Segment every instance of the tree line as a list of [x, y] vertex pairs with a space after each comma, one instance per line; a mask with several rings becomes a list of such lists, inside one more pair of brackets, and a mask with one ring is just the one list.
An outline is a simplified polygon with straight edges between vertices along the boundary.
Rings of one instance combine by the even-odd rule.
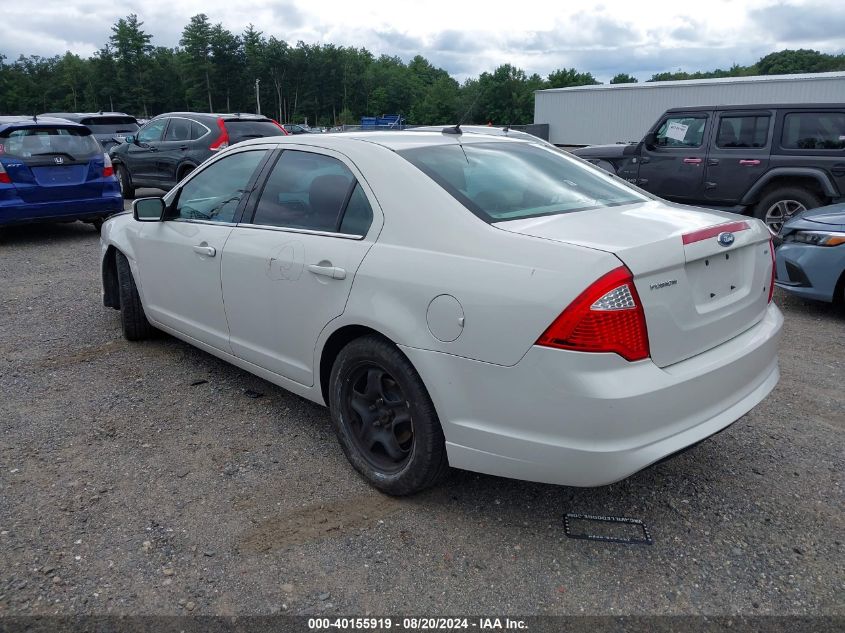
[[[507, 64], [460, 83], [419, 54], [406, 63], [397, 56], [375, 56], [364, 48], [297, 42], [294, 46], [249, 26], [242, 34], [236, 34], [202, 14], [193, 16], [183, 30], [178, 47], [152, 46], [152, 37], [134, 13], [114, 23], [107, 43], [87, 60], [70, 52], [53, 57], [23, 56], [12, 62], [0, 55], [0, 114], [31, 114], [48, 111], [124, 111], [144, 118], [167, 111], [256, 112], [260, 103], [262, 113], [280, 121], [300, 122], [306, 120], [313, 125], [355, 124], [363, 116], [398, 113], [414, 124], [451, 123], [464, 117], [467, 122], [507, 124], [524, 124], [533, 121], [533, 91], [540, 89], [600, 84], [591, 73], [563, 67], [544, 77]], [[832, 55], [804, 49], [773, 52], [749, 66], [734, 65], [727, 70], [655, 73], [649, 81], [845, 70], [845, 54]], [[636, 78], [621, 72], [611, 79], [610, 84], [636, 82]]]

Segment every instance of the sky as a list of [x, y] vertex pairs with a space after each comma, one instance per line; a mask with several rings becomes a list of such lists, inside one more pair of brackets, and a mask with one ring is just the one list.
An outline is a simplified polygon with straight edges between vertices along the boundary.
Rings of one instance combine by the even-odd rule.
[[106, 43], [116, 19], [136, 12], [156, 46], [177, 46], [181, 31], [192, 15], [205, 12], [211, 21], [239, 34], [250, 22], [267, 36], [274, 36], [293, 44], [298, 41], [365, 47], [375, 54], [397, 55], [406, 61], [419, 53], [461, 81], [507, 62], [544, 77], [557, 68], [570, 67], [589, 72], [604, 82], [621, 71], [643, 80], [658, 72], [707, 70], [750, 64], [769, 52], [789, 48], [809, 48], [830, 53], [845, 53], [845, 12], [842, 0], [710, 0], [699, 2], [640, 0], [602, 0], [574, 3], [563, 0], [476, 1], [432, 0], [417, 2], [405, 0], [354, 2], [347, 0], [317, 0], [309, 3], [286, 0], [140, 0], [105, 2], [101, 0], [0, 0], [5, 27], [0, 42], [0, 51], [10, 62], [23, 53], [50, 56], [70, 51], [88, 57]]

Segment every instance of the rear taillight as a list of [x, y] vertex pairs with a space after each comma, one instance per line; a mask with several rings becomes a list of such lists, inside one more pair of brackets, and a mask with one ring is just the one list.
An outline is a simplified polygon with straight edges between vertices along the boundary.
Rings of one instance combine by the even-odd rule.
[[218, 118], [217, 122], [220, 132], [218, 138], [213, 142], [209, 148], [212, 151], [217, 151], [225, 149], [229, 146], [230, 138], [224, 122], [222, 118]]
[[769, 249], [771, 257], [772, 266], [771, 270], [770, 283], [768, 295], [768, 301], [770, 304], [773, 298], [773, 294], [775, 282], [776, 264], [774, 246], [773, 241], [770, 237], [769, 244]]
[[585, 290], [562, 312], [537, 341], [538, 345], [587, 352], [615, 352], [630, 362], [649, 358], [649, 344], [644, 312], [634, 284], [632, 274], [626, 267], [622, 266], [604, 275]]
[[0, 183], [5, 184], [11, 184], [11, 178], [5, 170], [1, 162], [0, 165]]
[[277, 120], [271, 119], [272, 122], [278, 127], [279, 127], [282, 132], [282, 135], [288, 135], [288, 133], [281, 124], [279, 124]]
[[104, 166], [102, 176], [105, 178], [114, 176], [114, 170], [113, 165], [108, 155], [109, 154], [104, 154]]

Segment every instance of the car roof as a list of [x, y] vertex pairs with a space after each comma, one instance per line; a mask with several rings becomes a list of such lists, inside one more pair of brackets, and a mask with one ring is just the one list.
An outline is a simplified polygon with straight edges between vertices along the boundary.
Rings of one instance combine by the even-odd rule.
[[268, 137], [240, 142], [235, 147], [273, 142], [288, 144], [308, 145], [339, 150], [346, 148], [368, 144], [378, 145], [394, 151], [422, 147], [444, 146], [462, 144], [499, 143], [510, 143], [533, 144], [529, 141], [499, 136], [476, 134], [467, 134], [463, 135], [443, 133], [437, 134], [427, 131], [404, 130], [406, 131], [355, 131], [324, 134]]
[[40, 125], [46, 127], [60, 125], [68, 127], [76, 127], [85, 128], [85, 126], [69, 120], [52, 116], [36, 117], [20, 115], [18, 116], [0, 116], [0, 126], [7, 127], [19, 126], [36, 127]]
[[707, 110], [732, 111], [742, 111], [776, 109], [826, 110], [831, 109], [841, 109], [845, 108], [845, 103], [814, 103], [774, 104], [771, 103], [767, 104], [725, 105], [713, 105], [687, 106], [668, 109], [667, 112], [685, 112]]
[[124, 117], [136, 119], [134, 116], [121, 112], [93, 112], [89, 113], [81, 112], [50, 112], [37, 115], [40, 117], [47, 117], [60, 118], [72, 120], [80, 120], [84, 118], [113, 117]]
[[188, 118], [194, 117], [197, 118], [201, 117], [219, 119], [242, 119], [264, 121], [270, 121], [270, 118], [262, 115], [251, 113], [211, 113], [193, 112], [179, 111], [177, 112], [169, 112], [160, 114], [154, 117], [150, 120], [168, 117], [172, 117], [176, 116]]

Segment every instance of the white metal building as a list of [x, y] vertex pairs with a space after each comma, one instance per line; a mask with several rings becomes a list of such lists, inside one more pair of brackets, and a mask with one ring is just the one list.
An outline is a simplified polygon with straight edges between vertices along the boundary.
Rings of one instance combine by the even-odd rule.
[[549, 124], [549, 141], [557, 145], [585, 145], [635, 141], [639, 141], [662, 113], [670, 108], [686, 106], [762, 104], [774, 103], [845, 103], [845, 71], [827, 73], [739, 77], [626, 84], [584, 86], [541, 90], [535, 92], [534, 124]]

